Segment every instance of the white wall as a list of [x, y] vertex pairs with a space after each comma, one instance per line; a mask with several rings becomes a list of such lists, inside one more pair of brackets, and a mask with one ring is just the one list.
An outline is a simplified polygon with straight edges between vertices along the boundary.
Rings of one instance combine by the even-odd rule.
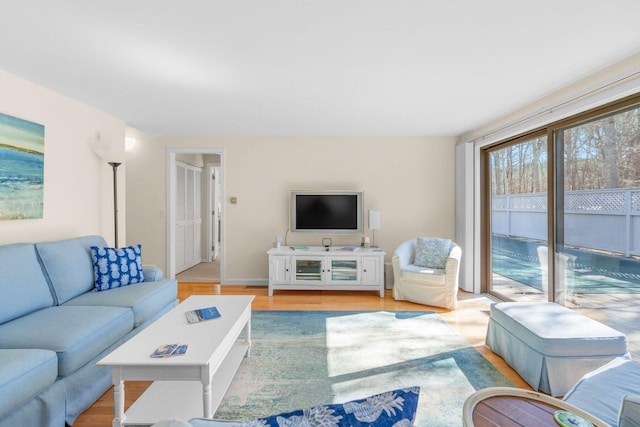
[[[95, 141], [96, 132], [100, 132], [102, 141], [123, 145], [126, 126], [123, 121], [6, 72], [0, 69], [0, 112], [9, 115], [45, 125], [44, 190], [44, 219], [0, 221], [0, 244], [51, 240], [91, 234], [102, 234], [113, 245], [114, 228], [113, 221], [113, 184], [111, 167], [94, 153], [89, 145]], [[126, 237], [125, 211], [126, 207], [124, 198], [126, 171], [122, 165], [119, 169], [120, 187], [120, 238], [123, 243]]]
[[[166, 148], [224, 148], [224, 250], [223, 257], [224, 283], [266, 281], [268, 274], [267, 252], [277, 235], [284, 235], [288, 227], [288, 191], [298, 189], [352, 189], [365, 191], [365, 209], [378, 208], [381, 212], [381, 229], [376, 231], [376, 241], [390, 256], [395, 247], [404, 240], [418, 236], [455, 237], [454, 185], [455, 155], [455, 137], [296, 137], [188, 138], [153, 138], [131, 130], [130, 135], [140, 135], [136, 151], [128, 156], [127, 204], [128, 243], [143, 243], [145, 263], [153, 263], [166, 270], [165, 222], [166, 172]], [[289, 234], [289, 244], [320, 244], [323, 235]], [[359, 244], [361, 236], [332, 236], [334, 244]], [[229, 197], [237, 197], [238, 204], [230, 204]]]

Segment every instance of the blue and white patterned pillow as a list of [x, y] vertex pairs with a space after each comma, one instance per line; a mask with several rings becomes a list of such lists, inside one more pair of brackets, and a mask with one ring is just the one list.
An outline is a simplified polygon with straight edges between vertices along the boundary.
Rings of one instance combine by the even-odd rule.
[[447, 258], [450, 251], [451, 244], [451, 240], [438, 238], [418, 238], [417, 243], [414, 264], [421, 267], [429, 267], [439, 269], [445, 269]]
[[189, 421], [195, 427], [324, 427], [408, 427], [413, 426], [419, 397], [420, 388], [416, 386], [404, 389], [400, 389], [341, 404], [330, 404], [274, 415], [245, 422], [235, 422], [216, 420], [193, 419]]
[[91, 246], [91, 250], [94, 268], [95, 290], [100, 291], [116, 288], [144, 281], [141, 258], [141, 245], [136, 245], [117, 249], [115, 248]]

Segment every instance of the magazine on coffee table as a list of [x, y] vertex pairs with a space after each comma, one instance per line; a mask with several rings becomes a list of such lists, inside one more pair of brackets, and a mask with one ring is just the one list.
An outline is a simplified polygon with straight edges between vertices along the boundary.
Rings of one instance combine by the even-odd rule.
[[160, 358], [176, 356], [183, 355], [185, 354], [188, 348], [188, 344], [166, 344], [158, 347], [149, 357], [156, 358]]
[[221, 317], [217, 307], [213, 306], [211, 307], [202, 308], [198, 309], [190, 310], [185, 313], [188, 323], [198, 323], [202, 321], [209, 320]]

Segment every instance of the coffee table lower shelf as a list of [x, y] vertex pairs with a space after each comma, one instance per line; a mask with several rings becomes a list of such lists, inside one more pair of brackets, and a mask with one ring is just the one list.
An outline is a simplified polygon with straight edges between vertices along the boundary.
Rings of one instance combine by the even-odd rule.
[[[151, 385], [131, 406], [126, 412], [123, 425], [130, 426], [149, 426], [161, 420], [175, 418], [185, 420], [204, 416], [203, 401], [203, 384], [199, 381], [154, 381]], [[249, 345], [237, 343], [232, 348], [220, 366], [216, 371], [211, 381], [211, 405], [213, 413], [216, 411], [242, 361], [249, 350]]]

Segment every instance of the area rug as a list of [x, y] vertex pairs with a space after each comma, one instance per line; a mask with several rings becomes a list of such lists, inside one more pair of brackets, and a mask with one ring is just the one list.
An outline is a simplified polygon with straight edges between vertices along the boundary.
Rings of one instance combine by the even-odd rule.
[[421, 390], [416, 422], [417, 426], [454, 426], [462, 424], [462, 408], [464, 400], [477, 389], [492, 386], [513, 386], [509, 381], [434, 312], [390, 312], [386, 311], [366, 312], [308, 311], [253, 311], [251, 357], [244, 360], [214, 418], [234, 420], [246, 420], [327, 403], [340, 403], [403, 387], [420, 386]]

